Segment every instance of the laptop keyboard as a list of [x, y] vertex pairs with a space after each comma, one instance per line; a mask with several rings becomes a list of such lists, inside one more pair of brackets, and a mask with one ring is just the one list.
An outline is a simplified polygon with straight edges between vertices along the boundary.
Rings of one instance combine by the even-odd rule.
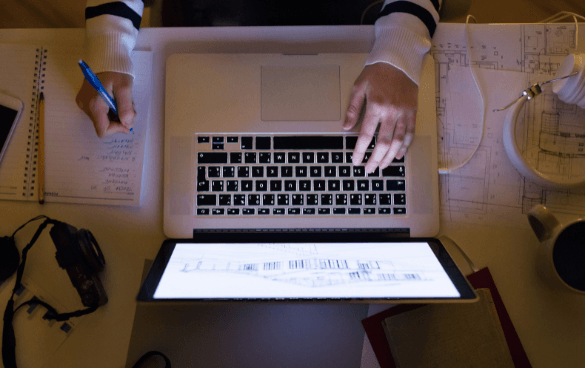
[[372, 174], [365, 173], [365, 165], [372, 152], [376, 137], [372, 141], [361, 165], [352, 165], [352, 155], [357, 139], [357, 135], [326, 134], [322, 135], [259, 134], [255, 135], [202, 135], [195, 136], [197, 161], [196, 174], [196, 195], [195, 212], [197, 216], [256, 216], [260, 215], [309, 216], [329, 215], [334, 216], [395, 215], [406, 216], [406, 203], [405, 158], [393, 161], [391, 165], [382, 170], [378, 169]]

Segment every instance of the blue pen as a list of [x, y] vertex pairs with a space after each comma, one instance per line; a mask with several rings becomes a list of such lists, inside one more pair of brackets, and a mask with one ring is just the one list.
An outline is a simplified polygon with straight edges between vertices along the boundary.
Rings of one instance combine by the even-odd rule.
[[[91, 69], [84, 61], [80, 59], [78, 63], [86, 79], [90, 84], [98, 93], [103, 99], [116, 116], [119, 118], [117, 108], [115, 103], [111, 96], [107, 92], [98, 78]], [[129, 131], [133, 131], [132, 127]]]

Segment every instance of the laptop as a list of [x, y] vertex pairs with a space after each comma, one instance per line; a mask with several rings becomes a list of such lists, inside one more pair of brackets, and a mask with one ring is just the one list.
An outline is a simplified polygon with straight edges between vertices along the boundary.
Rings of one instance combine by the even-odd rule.
[[[168, 58], [166, 68], [164, 168], [164, 233], [171, 238], [192, 238], [200, 232], [292, 229], [301, 231], [366, 229], [389, 231], [400, 237], [431, 237], [439, 232], [439, 216], [434, 63], [432, 57], [425, 57], [420, 87], [415, 137], [404, 158], [370, 175], [365, 173], [365, 165], [352, 165], [351, 157], [361, 124], [349, 132], [342, 129], [352, 85], [363, 69], [367, 53], [293, 55], [277, 54], [176, 54]], [[375, 145], [375, 136], [366, 155], [366, 159]]]

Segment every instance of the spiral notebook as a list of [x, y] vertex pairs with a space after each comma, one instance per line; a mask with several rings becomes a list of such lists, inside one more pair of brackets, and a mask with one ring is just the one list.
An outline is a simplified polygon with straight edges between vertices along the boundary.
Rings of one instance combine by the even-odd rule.
[[83, 81], [83, 75], [76, 62], [83, 57], [83, 46], [49, 48], [27, 45], [0, 44], [0, 91], [21, 99], [25, 107], [0, 165], [0, 200], [38, 200], [37, 154], [38, 150], [37, 107], [39, 92], [43, 92], [45, 100], [45, 202], [52, 202], [139, 206], [140, 200], [145, 141], [148, 128], [152, 57], [151, 52], [137, 51], [132, 56], [135, 74], [133, 95], [137, 116], [133, 132], [127, 135], [121, 133], [101, 139], [97, 137], [91, 121], [76, 105], [75, 97]]

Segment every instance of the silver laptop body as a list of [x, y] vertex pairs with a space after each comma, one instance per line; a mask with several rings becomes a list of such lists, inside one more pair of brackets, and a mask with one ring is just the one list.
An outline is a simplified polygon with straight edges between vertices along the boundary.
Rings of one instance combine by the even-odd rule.
[[[229, 145], [224, 139], [220, 152], [238, 150], [244, 136], [259, 136], [334, 136], [358, 135], [360, 123], [350, 133], [342, 129], [352, 85], [363, 69], [367, 54], [341, 54], [293, 55], [273, 54], [176, 54], [168, 58], [166, 68], [164, 161], [164, 233], [170, 238], [192, 238], [195, 231], [205, 230], [252, 229], [376, 229], [393, 230], [411, 237], [435, 236], [439, 229], [438, 173], [437, 160], [435, 85], [434, 63], [431, 57], [425, 57], [420, 85], [415, 138], [407, 152], [404, 164], [406, 181], [404, 214], [375, 213], [358, 215], [325, 213], [310, 214], [296, 213], [293, 204], [269, 207], [270, 214], [259, 214], [251, 202], [239, 207], [234, 204], [204, 208], [198, 204], [198, 156], [203, 152], [215, 152], [214, 137], [237, 138], [237, 143]], [[216, 184], [224, 186], [226, 180], [220, 172]], [[271, 146], [269, 150], [274, 160], [279, 150]], [[273, 207], [282, 208], [283, 214], [272, 214]], [[246, 215], [239, 211], [249, 206], [253, 209]], [[216, 207], [224, 212], [214, 216]], [[228, 165], [218, 164], [218, 172]], [[228, 215], [231, 207], [238, 214]], [[229, 194], [222, 186], [220, 194]], [[298, 208], [309, 208], [309, 204], [305, 203]]]

